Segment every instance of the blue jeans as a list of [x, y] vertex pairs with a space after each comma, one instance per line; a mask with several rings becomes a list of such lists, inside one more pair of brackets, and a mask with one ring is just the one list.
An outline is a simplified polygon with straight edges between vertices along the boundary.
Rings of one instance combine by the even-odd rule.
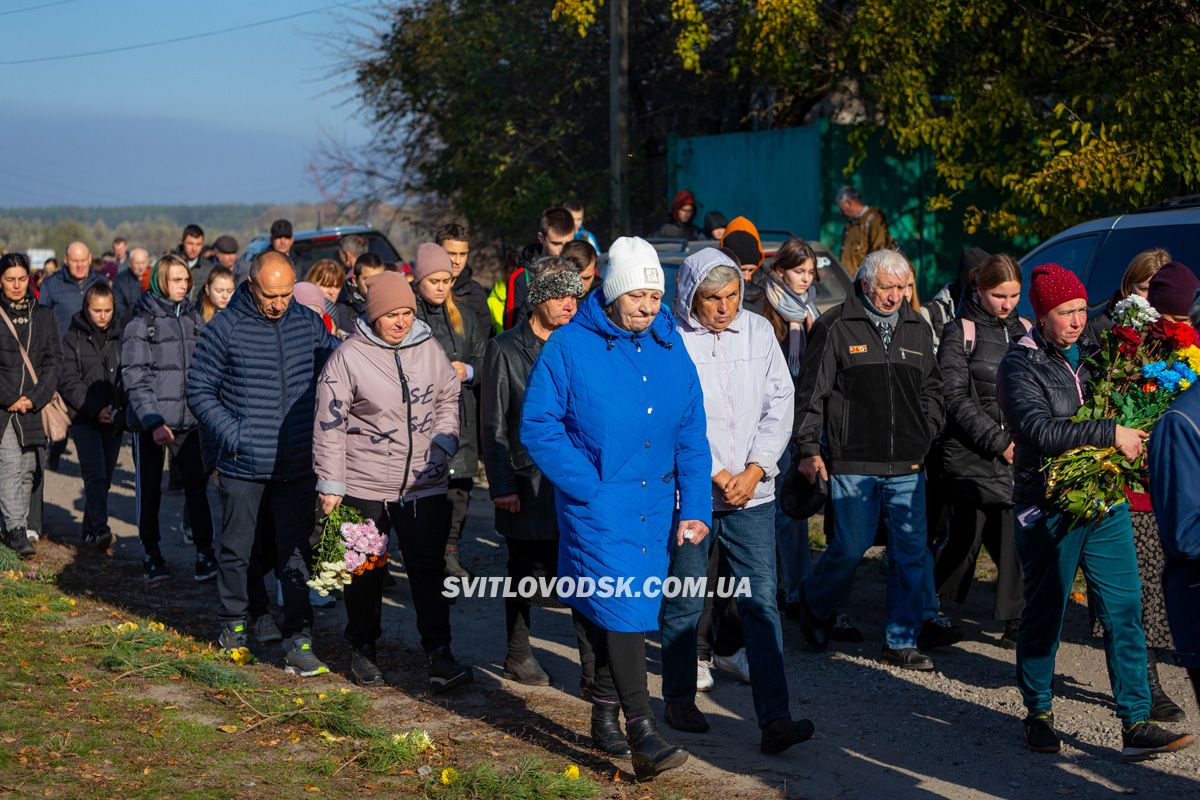
[[1092, 598], [1096, 601], [1095, 613], [1103, 624], [1106, 661], [1118, 715], [1125, 725], [1148, 719], [1151, 703], [1147, 679], [1147, 655], [1142, 620], [1141, 585], [1128, 505], [1121, 504], [1098, 524], [1072, 527], [1070, 518], [1060, 513], [1046, 513], [1037, 507], [1021, 506], [1014, 508], [1014, 533], [1023, 571], [1026, 606], [1019, 625], [1016, 658], [1018, 683], [1025, 705], [1033, 712], [1051, 709], [1054, 667], [1066, 607], [1077, 569], [1081, 566]]
[[779, 473], [776, 479], [776, 507], [775, 522], [780, 586], [786, 603], [796, 603], [801, 599], [803, 583], [811, 571], [807, 520], [796, 520], [779, 510], [779, 496], [784, 477], [790, 468], [794, 455], [794, 445], [789, 444], [778, 464]]
[[887, 618], [884, 635], [885, 646], [893, 649], [914, 648], [923, 622], [936, 612], [931, 555], [927, 545], [925, 474], [894, 477], [834, 474], [830, 476], [834, 523], [833, 539], [804, 584], [805, 600], [816, 618], [828, 619], [844, 609], [850, 598], [856, 571], [864, 553], [872, 544], [881, 518], [886, 529], [889, 562], [887, 596]]
[[[719, 538], [736, 584], [744, 577], [748, 579], [751, 597], [736, 597], [743, 629], [756, 714], [760, 728], [776, 719], [790, 716], [783, 656], [781, 625], [776, 600], [775, 505], [774, 501], [750, 508], [715, 513], [711, 533], [698, 545], [689, 544], [675, 545], [673, 537], [669, 575], [682, 579], [706, 576], [709, 552], [715, 538]], [[667, 703], [694, 703], [696, 691], [696, 627], [704, 602], [704, 597], [680, 597], [664, 598], [662, 614], [663, 696]]]

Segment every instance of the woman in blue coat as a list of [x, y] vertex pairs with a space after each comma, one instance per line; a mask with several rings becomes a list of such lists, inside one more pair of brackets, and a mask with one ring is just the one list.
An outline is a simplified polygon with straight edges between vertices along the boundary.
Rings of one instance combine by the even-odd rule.
[[[711, 461], [701, 389], [695, 368], [675, 331], [670, 311], [660, 308], [665, 279], [654, 248], [642, 239], [622, 237], [612, 244], [603, 290], [586, 298], [573, 322], [555, 332], [546, 343], [531, 374], [522, 414], [521, 438], [538, 467], [555, 485], [559, 527], [559, 586], [569, 579], [581, 588], [595, 581], [596, 592], [562, 593], [595, 652], [592, 734], [599, 747], [612, 755], [630, 752], [637, 777], [648, 778], [686, 762], [688, 752], [661, 739], [650, 711], [645, 662], [645, 632], [657, 630], [661, 598], [657, 590], [668, 571], [668, 537], [699, 544], [711, 525]], [[626, 736], [621, 735], [617, 710], [625, 712]], [[677, 491], [679, 523], [672, 533]], [[628, 589], [617, 588], [623, 578]]]

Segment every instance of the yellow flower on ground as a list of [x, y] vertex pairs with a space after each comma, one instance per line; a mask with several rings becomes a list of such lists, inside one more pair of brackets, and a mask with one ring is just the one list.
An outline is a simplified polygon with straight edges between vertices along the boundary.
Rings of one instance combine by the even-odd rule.
[[459, 774], [456, 769], [452, 767], [449, 767], [442, 770], [440, 778], [442, 783], [447, 786], [455, 783], [459, 779]]
[[294, 704], [298, 706], [303, 706], [304, 704], [304, 700], [300, 697], [295, 697], [293, 700]]
[[580, 776], [580, 772], [578, 766], [571, 764], [566, 767], [564, 771], [564, 776], [569, 780], [578, 780]]
[[165, 624], [158, 622], [151, 622], [147, 624], [147, 628], [152, 631], [161, 632], [165, 631]]
[[244, 647], [240, 647], [228, 652], [230, 657], [236, 665], [241, 666], [247, 665], [253, 661], [253, 657], [248, 648]]
[[131, 632], [139, 629], [138, 623], [130, 622], [124, 622], [116, 627], [116, 631], [119, 633]]

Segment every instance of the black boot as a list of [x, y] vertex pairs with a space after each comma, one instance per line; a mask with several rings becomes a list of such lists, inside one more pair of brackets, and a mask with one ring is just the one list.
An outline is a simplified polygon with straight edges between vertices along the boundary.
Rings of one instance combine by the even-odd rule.
[[606, 754], [614, 756], [624, 756], [630, 754], [630, 747], [622, 732], [619, 719], [620, 707], [618, 703], [593, 703], [591, 715], [591, 736], [595, 747]]
[[684, 747], [670, 744], [659, 735], [652, 717], [646, 716], [627, 725], [626, 729], [635, 776], [640, 780], [648, 780], [666, 771], [683, 765], [688, 760], [688, 752]]
[[26, 528], [22, 527], [16, 527], [9, 532], [7, 544], [16, 554], [24, 558], [29, 558], [35, 554], [35, 549], [34, 545], [28, 536]]
[[1171, 700], [1165, 693], [1161, 685], [1157, 668], [1157, 661], [1155, 651], [1151, 648], [1147, 648], [1147, 654], [1148, 668], [1147, 675], [1152, 702], [1150, 712], [1151, 719], [1158, 722], [1176, 722], [1184, 720], [1186, 716], [1184, 710]]

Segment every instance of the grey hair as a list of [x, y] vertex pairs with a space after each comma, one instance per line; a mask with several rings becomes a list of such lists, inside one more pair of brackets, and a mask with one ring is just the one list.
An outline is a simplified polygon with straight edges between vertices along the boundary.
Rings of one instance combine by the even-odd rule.
[[369, 248], [367, 240], [363, 237], [358, 235], [350, 235], [342, 238], [339, 244], [339, 249], [356, 259], [359, 256], [367, 252]]
[[906, 282], [913, 272], [912, 268], [905, 256], [897, 250], [884, 249], [875, 251], [867, 255], [861, 263], [854, 278], [861, 280], [865, 288], [875, 288], [877, 277], [881, 274], [886, 274], [901, 278]]
[[711, 269], [696, 289], [694, 297], [700, 297], [705, 293], [719, 289], [734, 280], [740, 280], [741, 274], [739, 268], [726, 264], [719, 264]]
[[557, 272], [564, 271], [574, 272], [579, 275], [579, 271], [571, 259], [560, 256], [545, 256], [536, 260], [530, 265], [528, 269], [530, 273], [530, 281], [534, 280], [543, 273], [549, 271]]
[[840, 205], [844, 202], [849, 201], [861, 202], [861, 197], [857, 190], [849, 186], [842, 186], [837, 192], [834, 199], [835, 205]]
[[1200, 290], [1198, 290], [1194, 298], [1193, 304], [1190, 309], [1189, 315], [1190, 323], [1200, 331]]

